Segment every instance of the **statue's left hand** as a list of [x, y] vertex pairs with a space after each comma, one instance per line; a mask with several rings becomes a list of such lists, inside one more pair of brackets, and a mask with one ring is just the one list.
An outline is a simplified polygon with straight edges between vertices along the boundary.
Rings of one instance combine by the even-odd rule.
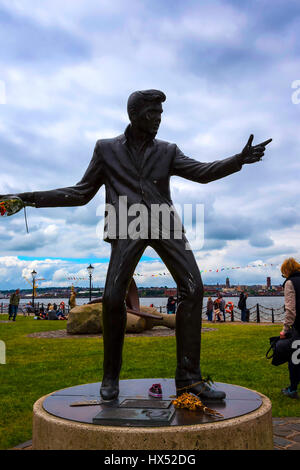
[[3, 199], [13, 198], [17, 197], [18, 198], [22, 201], [25, 206], [35, 206], [34, 202], [34, 198], [33, 193], [17, 193], [13, 194], [10, 194], [0, 195], [0, 200]]
[[273, 139], [269, 139], [261, 143], [254, 146], [252, 146], [253, 138], [254, 138], [253, 134], [251, 134], [246, 145], [242, 151], [238, 156], [239, 162], [242, 164], [249, 164], [254, 163], [261, 160], [264, 154], [265, 148], [272, 140]]

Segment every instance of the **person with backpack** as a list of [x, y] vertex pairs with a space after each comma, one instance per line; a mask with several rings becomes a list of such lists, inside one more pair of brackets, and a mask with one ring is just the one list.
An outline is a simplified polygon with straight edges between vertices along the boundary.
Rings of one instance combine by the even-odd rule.
[[[288, 258], [283, 263], [281, 267], [282, 276], [286, 279], [283, 285], [284, 289], [285, 307], [285, 316], [283, 324], [283, 328], [279, 335], [282, 339], [292, 337], [299, 341], [300, 339], [300, 264], [293, 258]], [[299, 398], [297, 391], [298, 386], [300, 382], [300, 362], [296, 361], [293, 354], [288, 363], [290, 385], [282, 390], [282, 393], [287, 397], [295, 399]]]
[[20, 290], [18, 289], [10, 296], [9, 311], [9, 320], [12, 318], [13, 321], [15, 321], [17, 316], [18, 308], [20, 300]]

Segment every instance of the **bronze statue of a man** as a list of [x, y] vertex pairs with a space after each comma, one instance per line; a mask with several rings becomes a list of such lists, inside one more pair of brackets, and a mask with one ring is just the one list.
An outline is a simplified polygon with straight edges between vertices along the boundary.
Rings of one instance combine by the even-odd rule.
[[129, 208], [136, 204], [142, 205], [148, 209], [153, 205], [166, 205], [173, 208], [169, 186], [170, 176], [175, 175], [200, 183], [207, 183], [224, 177], [241, 170], [243, 164], [250, 164], [260, 160], [270, 139], [256, 146], [252, 146], [253, 136], [252, 134], [242, 152], [226, 159], [209, 163], [203, 163], [185, 156], [175, 144], [156, 139], [163, 111], [162, 104], [166, 98], [163, 92], [154, 90], [132, 92], [128, 100], [128, 113], [130, 122], [124, 134], [111, 139], [102, 139], [97, 141], [91, 162], [81, 181], [74, 186], [60, 189], [18, 194], [24, 203], [38, 208], [43, 207], [77, 206], [87, 204], [104, 184], [106, 189], [106, 203], [114, 207], [116, 212], [116, 226], [112, 232], [109, 228], [105, 239], [111, 243], [111, 256], [107, 276], [103, 300], [104, 359], [103, 376], [100, 392], [103, 400], [112, 400], [118, 397], [119, 389], [119, 377], [122, 361], [122, 352], [126, 322], [125, 296], [136, 267], [146, 247], [151, 246], [159, 255], [177, 283], [179, 300], [176, 315], [177, 366], [175, 379], [178, 394], [187, 391], [197, 394], [203, 399], [221, 399], [225, 397], [225, 393], [201, 382], [200, 360], [201, 322], [203, 295], [203, 286], [199, 270], [192, 251], [186, 248], [188, 243], [181, 226], [179, 237], [178, 228], [173, 224], [167, 237], [162, 233], [163, 229], [158, 221], [154, 221], [155, 228], [153, 237], [150, 228], [153, 221], [149, 220], [148, 228], [141, 237], [130, 236], [129, 226], [132, 219], [129, 215], [125, 224], [120, 215], [120, 199], [130, 215]]

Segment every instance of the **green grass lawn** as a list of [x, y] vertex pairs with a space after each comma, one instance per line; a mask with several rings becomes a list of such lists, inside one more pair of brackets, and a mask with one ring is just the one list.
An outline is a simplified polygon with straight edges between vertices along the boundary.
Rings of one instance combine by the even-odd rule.
[[[102, 338], [65, 338], [56, 339], [27, 337], [29, 333], [65, 328], [65, 322], [36, 321], [31, 318], [18, 316], [16, 322], [0, 323], [0, 340], [5, 341], [7, 350], [6, 364], [0, 366], [0, 449], [7, 449], [32, 438], [32, 406], [37, 399], [56, 390], [80, 384], [100, 381], [102, 373], [103, 349]], [[281, 329], [279, 325], [235, 324], [228, 323], [212, 325], [218, 330], [203, 333], [201, 359], [203, 376], [210, 375], [217, 381], [241, 385], [258, 391], [265, 394], [273, 401], [273, 416], [299, 416], [300, 402], [282, 396], [279, 390], [289, 384], [287, 365], [274, 367], [265, 358], [269, 337], [277, 335]], [[125, 340], [123, 365], [121, 379], [140, 378], [166, 378], [174, 376], [176, 352], [174, 337], [130, 337]], [[8, 316], [0, 315], [0, 321], [6, 320]]]

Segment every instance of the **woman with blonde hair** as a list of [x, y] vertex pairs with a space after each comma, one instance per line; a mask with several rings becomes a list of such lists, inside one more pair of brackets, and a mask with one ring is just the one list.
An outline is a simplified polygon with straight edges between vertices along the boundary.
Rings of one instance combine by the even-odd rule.
[[[285, 318], [283, 324], [283, 328], [279, 335], [282, 338], [290, 337], [292, 335], [300, 338], [300, 264], [293, 258], [288, 258], [283, 263], [281, 267], [282, 276], [286, 278], [284, 283], [285, 311]], [[297, 389], [300, 382], [300, 364], [295, 364], [291, 358], [288, 364], [290, 379], [290, 386], [282, 390], [283, 394], [291, 398], [298, 398]]]

